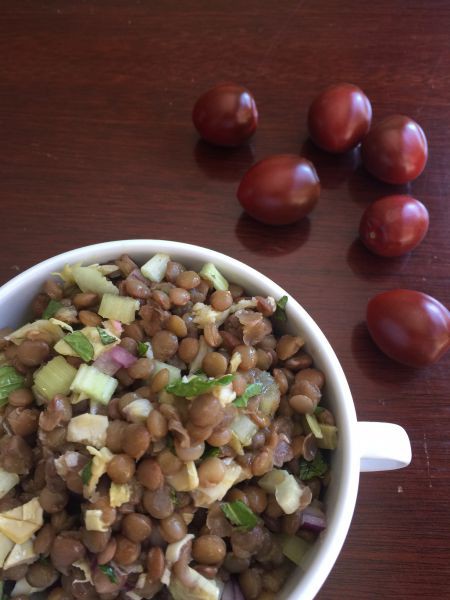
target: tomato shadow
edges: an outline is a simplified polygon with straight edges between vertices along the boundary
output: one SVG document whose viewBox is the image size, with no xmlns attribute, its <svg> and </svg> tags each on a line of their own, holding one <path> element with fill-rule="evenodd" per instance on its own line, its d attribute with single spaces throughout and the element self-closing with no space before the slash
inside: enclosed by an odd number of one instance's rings
<svg viewBox="0 0 450 600">
<path fill-rule="evenodd" d="M 372 254 L 363 244 L 359 239 L 355 239 L 349 247 L 346 256 L 346 260 L 350 268 L 355 275 L 361 279 L 366 280 L 372 280 L 383 279 L 390 276 L 398 276 L 408 261 L 408 254 L 402 257 L 383 257 Z"/>
<path fill-rule="evenodd" d="M 345 182 L 358 167 L 360 163 L 360 151 L 358 147 L 343 154 L 336 154 L 328 153 L 320 149 L 308 138 L 302 145 L 300 151 L 300 155 L 311 161 L 314 165 L 317 171 L 323 189 L 337 189 Z"/>
<path fill-rule="evenodd" d="M 243 212 L 236 223 L 235 232 L 237 238 L 242 245 L 253 253 L 268 256 L 280 256 L 288 254 L 294 251 L 303 245 L 309 238 L 311 225 L 308 216 L 295 224 L 275 227 L 258 222 Z"/>
<path fill-rule="evenodd" d="M 365 207 L 372 202 L 384 196 L 396 194 L 411 194 L 411 184 L 399 185 L 393 185 L 381 182 L 366 171 L 366 169 L 360 164 L 354 171 L 348 179 L 348 194 L 351 200 Z"/>
<path fill-rule="evenodd" d="M 199 139 L 194 147 L 193 153 L 195 161 L 200 170 L 209 178 L 224 181 L 238 181 L 254 162 L 254 154 L 252 146 L 248 144 L 235 148 L 227 148 L 214 146 L 208 143 L 203 140 Z"/>
<path fill-rule="evenodd" d="M 417 378 L 418 373 L 417 369 L 403 365 L 391 359 L 379 350 L 371 338 L 367 328 L 366 323 L 363 321 L 358 323 L 353 329 L 351 339 L 351 349 L 354 360 L 359 369 L 367 378 L 379 382 L 381 379 L 384 384 L 394 384 L 408 382 Z"/>
</svg>

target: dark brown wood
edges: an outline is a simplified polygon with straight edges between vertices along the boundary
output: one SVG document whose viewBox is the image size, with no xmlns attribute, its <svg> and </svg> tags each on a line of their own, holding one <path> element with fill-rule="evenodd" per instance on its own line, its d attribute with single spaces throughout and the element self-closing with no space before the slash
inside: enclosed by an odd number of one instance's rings
<svg viewBox="0 0 450 600">
<path fill-rule="evenodd" d="M 334 346 L 348 376 L 360 419 L 400 422 L 410 433 L 413 447 L 413 464 L 405 471 L 363 475 L 353 524 L 340 558 L 318 597 L 324 600 L 388 598 L 449 598 L 450 512 L 447 505 L 450 491 L 449 400 L 449 355 L 432 368 L 412 370 L 389 361 L 370 342 L 363 323 L 366 303 L 372 294 L 397 286 L 425 291 L 450 306 L 449 185 L 450 143 L 450 7 L 446 1 L 394 0 L 367 2 L 248 0 L 159 1 L 57 2 L 3 0 L 0 5 L 0 190 L 1 222 L 0 281 L 5 281 L 40 260 L 70 248 L 106 240 L 143 237 L 172 239 L 208 246 L 247 262 L 284 286 L 313 315 Z M 360 215 L 371 199 L 397 188 L 378 183 L 361 170 L 357 153 L 340 158 L 325 155 L 308 143 L 305 122 L 308 103 L 325 85 L 342 80 L 359 84 L 372 99 L 375 121 L 395 111 L 417 118 L 429 137 L 430 157 L 425 173 L 407 189 L 428 205 L 432 222 L 427 238 L 412 255 L 392 261 L 371 256 L 355 241 Z M 234 194 L 241 176 L 256 159 L 278 152 L 298 152 L 314 160 L 324 187 L 319 205 L 310 218 L 294 226 L 270 229 L 242 215 Z M 238 150 L 215 150 L 198 141 L 189 118 L 194 101 L 208 86 L 229 79 L 244 84 L 254 92 L 262 120 L 252 143 Z"/>
</svg>

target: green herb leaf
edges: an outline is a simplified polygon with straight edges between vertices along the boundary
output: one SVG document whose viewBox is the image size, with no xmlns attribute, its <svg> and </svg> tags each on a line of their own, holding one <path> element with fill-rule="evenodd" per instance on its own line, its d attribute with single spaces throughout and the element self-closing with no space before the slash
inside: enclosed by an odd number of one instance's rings
<svg viewBox="0 0 450 600">
<path fill-rule="evenodd" d="M 226 502 L 221 504 L 221 508 L 228 520 L 233 524 L 245 530 L 251 530 L 259 523 L 259 519 L 244 502 L 237 500 L 232 502 Z"/>
<path fill-rule="evenodd" d="M 149 346 L 150 345 L 144 342 L 137 342 L 137 348 L 138 356 L 141 357 L 145 357 L 147 353 Z"/>
<path fill-rule="evenodd" d="M 83 485 L 88 485 L 91 479 L 92 475 L 92 465 L 93 463 L 92 458 L 85 466 L 82 470 L 81 473 L 81 477 Z"/>
<path fill-rule="evenodd" d="M 175 507 L 177 507 L 179 503 L 179 499 L 177 493 L 175 489 L 171 488 L 170 491 L 170 497 Z"/>
<path fill-rule="evenodd" d="M 94 349 L 91 343 L 88 338 L 79 331 L 76 331 L 67 335 L 63 339 L 83 360 L 83 361 L 88 362 L 92 360 L 94 356 Z"/>
<path fill-rule="evenodd" d="M 319 405 L 315 407 L 314 414 L 317 415 L 321 414 L 325 409 L 325 408 Z"/>
<path fill-rule="evenodd" d="M 276 303 L 276 310 L 274 315 L 275 319 L 279 320 L 280 321 L 286 321 L 287 319 L 286 313 L 285 309 L 288 301 L 288 296 L 282 296 Z"/>
<path fill-rule="evenodd" d="M 173 437 L 169 434 L 166 439 L 166 445 L 167 449 L 169 449 L 172 454 L 176 454 Z"/>
<path fill-rule="evenodd" d="M 114 569 L 111 565 L 107 564 L 103 565 L 99 565 L 99 569 L 107 576 L 111 583 L 115 584 L 118 581 L 116 573 Z"/>
<path fill-rule="evenodd" d="M 206 443 L 204 452 L 201 458 L 202 459 L 204 459 L 214 457 L 218 457 L 220 454 L 220 448 L 218 447 L 211 446 L 207 444 Z"/>
<path fill-rule="evenodd" d="M 42 315 L 43 320 L 44 319 L 49 319 L 55 315 L 58 311 L 63 306 L 61 302 L 51 299 L 48 304 Z"/>
<path fill-rule="evenodd" d="M 104 329 L 98 326 L 97 327 L 97 331 L 98 331 L 101 342 L 104 345 L 108 345 L 116 341 L 116 338 L 112 336 Z"/>
<path fill-rule="evenodd" d="M 233 402 L 234 405 L 239 408 L 243 408 L 247 407 L 248 401 L 250 398 L 260 394 L 263 390 L 262 384 L 258 383 L 254 383 L 249 385 L 248 385 L 243 394 L 237 397 Z"/>
<path fill-rule="evenodd" d="M 303 457 L 300 461 L 300 467 L 299 476 L 302 481 L 307 481 L 315 477 L 321 477 L 328 471 L 328 466 L 322 455 L 321 451 L 317 451 L 315 458 L 311 461 L 306 461 Z"/>
<path fill-rule="evenodd" d="M 17 372 L 15 368 L 11 366 L 4 365 L 0 367 L 0 406 L 1 406 L 7 403 L 8 397 L 11 392 L 22 387 L 24 383 L 24 378 L 21 374 Z"/>
<path fill-rule="evenodd" d="M 204 376 L 194 376 L 189 381 L 185 382 L 181 379 L 166 386 L 166 391 L 178 396 L 187 398 L 197 396 L 208 391 L 214 387 L 228 385 L 234 379 L 234 375 L 230 374 L 217 378 L 213 378 L 209 379 Z"/>
</svg>

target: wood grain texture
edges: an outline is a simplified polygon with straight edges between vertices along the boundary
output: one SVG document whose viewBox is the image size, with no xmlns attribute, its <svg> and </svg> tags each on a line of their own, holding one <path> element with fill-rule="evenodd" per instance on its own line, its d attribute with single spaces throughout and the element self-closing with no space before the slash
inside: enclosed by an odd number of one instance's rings
<svg viewBox="0 0 450 600">
<path fill-rule="evenodd" d="M 413 444 L 413 464 L 405 471 L 363 475 L 354 520 L 340 558 L 318 597 L 322 600 L 448 598 L 450 542 L 450 445 L 448 440 L 450 356 L 428 369 L 414 370 L 393 363 L 372 346 L 363 323 L 367 298 L 380 291 L 400 286 L 424 291 L 450 306 L 449 264 L 450 102 L 450 6 L 446 1 L 382 0 L 375 2 L 319 0 L 239 0 L 77 1 L 3 0 L 0 4 L 0 212 L 2 219 L 0 263 L 0 282 L 4 282 L 36 262 L 71 248 L 106 240 L 142 237 L 172 239 L 207 246 L 231 255 L 264 272 L 295 296 L 317 321 L 336 350 L 349 380 L 360 420 L 390 420 L 406 427 Z M 359 84 L 372 100 L 375 120 L 397 111 L 417 119 L 427 133 L 430 149 L 429 163 L 423 175 L 410 186 L 397 187 L 379 184 L 362 170 L 357 152 L 339 158 L 326 155 L 308 143 L 305 121 L 308 103 L 325 85 L 342 80 Z M 234 194 L 241 176 L 256 159 L 278 152 L 301 153 L 315 162 L 323 187 L 321 200 L 310 218 L 294 226 L 273 229 L 259 224 L 242 214 Z M 431 222 L 428 236 L 413 254 L 393 261 L 372 256 L 355 240 L 360 216 L 370 201 L 392 190 L 409 190 L 429 207 Z M 231 151 L 212 149 L 198 140 L 191 123 L 190 112 L 197 96 L 213 83 L 230 80 L 249 86 L 256 98 L 261 116 L 260 127 L 250 145 Z"/>
</svg>

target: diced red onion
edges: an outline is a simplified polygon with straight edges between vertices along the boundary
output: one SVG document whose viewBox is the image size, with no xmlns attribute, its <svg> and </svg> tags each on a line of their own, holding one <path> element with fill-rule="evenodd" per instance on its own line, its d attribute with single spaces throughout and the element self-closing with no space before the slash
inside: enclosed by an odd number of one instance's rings
<svg viewBox="0 0 450 600">
<path fill-rule="evenodd" d="M 110 376 L 114 375 L 120 368 L 128 368 L 137 361 L 137 357 L 118 345 L 113 348 L 103 353 L 97 358 L 93 364 L 97 369 Z"/>
<path fill-rule="evenodd" d="M 132 354 L 120 346 L 115 346 L 109 351 L 116 362 L 120 363 L 120 366 L 124 368 L 128 368 L 132 365 L 138 360 L 137 357 Z"/>
<path fill-rule="evenodd" d="M 221 599 L 222 600 L 245 600 L 241 590 L 237 581 L 232 577 L 226 582 Z"/>
<path fill-rule="evenodd" d="M 315 532 L 319 532 L 323 531 L 326 527 L 326 519 L 325 514 L 318 508 L 313 506 L 309 506 L 304 509 L 301 516 L 302 516 L 301 528 L 309 530 Z"/>
</svg>

